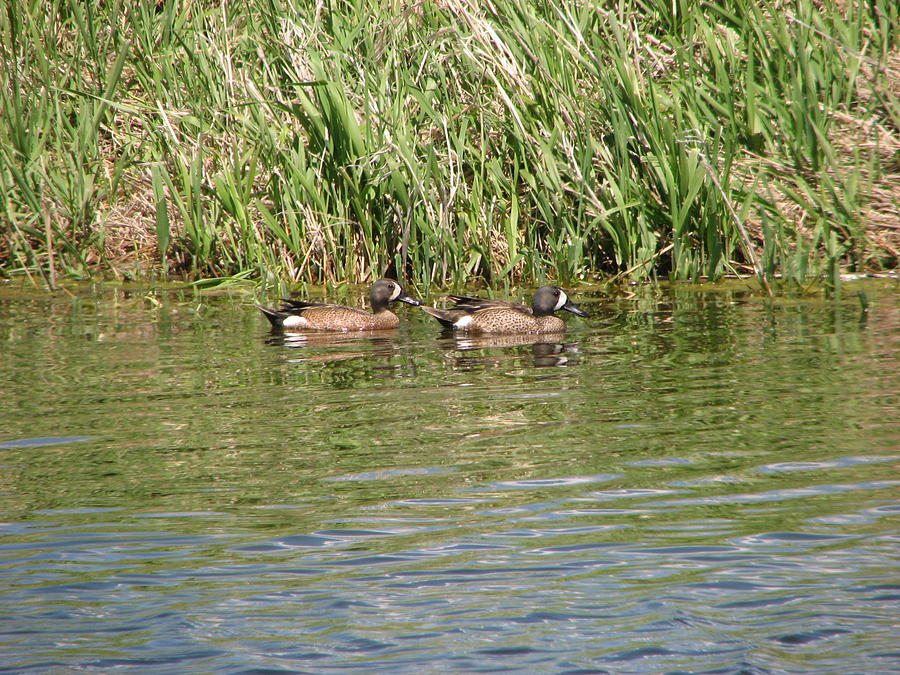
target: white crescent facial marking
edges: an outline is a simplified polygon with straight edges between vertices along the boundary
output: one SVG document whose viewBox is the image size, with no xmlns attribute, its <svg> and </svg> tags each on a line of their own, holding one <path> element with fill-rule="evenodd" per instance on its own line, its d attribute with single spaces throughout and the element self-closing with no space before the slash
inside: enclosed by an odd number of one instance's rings
<svg viewBox="0 0 900 675">
<path fill-rule="evenodd" d="M 301 316 L 293 315 L 285 317 L 282 323 L 284 328 L 293 328 L 307 325 L 308 321 Z"/>
<path fill-rule="evenodd" d="M 391 301 L 396 300 L 400 295 L 402 289 L 401 288 L 398 284 L 393 284 L 393 289 L 390 298 Z"/>
<path fill-rule="evenodd" d="M 564 291 L 560 291 L 560 295 L 559 299 L 556 304 L 554 311 L 560 310 L 568 301 L 567 295 Z"/>
<path fill-rule="evenodd" d="M 463 329 L 469 326 L 473 319 L 472 315 L 464 315 L 455 322 L 454 326 L 459 329 Z"/>
</svg>

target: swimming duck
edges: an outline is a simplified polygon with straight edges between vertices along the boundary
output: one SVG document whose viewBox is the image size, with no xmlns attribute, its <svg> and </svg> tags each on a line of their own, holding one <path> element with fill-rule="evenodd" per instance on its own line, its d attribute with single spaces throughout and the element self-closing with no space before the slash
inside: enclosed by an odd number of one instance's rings
<svg viewBox="0 0 900 675">
<path fill-rule="evenodd" d="M 398 282 L 390 279 L 380 279 L 373 284 L 370 290 L 369 297 L 372 313 L 359 309 L 338 305 L 283 299 L 284 305 L 279 309 L 255 305 L 261 310 L 272 325 L 273 329 L 295 331 L 367 331 L 393 329 L 399 325 L 399 318 L 389 308 L 389 304 L 397 301 L 416 306 L 423 304 L 407 294 Z"/>
<path fill-rule="evenodd" d="M 489 300 L 466 296 L 449 295 L 455 304 L 453 308 L 442 310 L 422 305 L 424 311 L 435 318 L 446 328 L 473 333 L 496 334 L 543 334 L 564 333 L 566 324 L 553 313 L 564 309 L 583 318 L 589 315 L 573 303 L 565 292 L 557 286 L 543 286 L 534 293 L 531 308 L 519 303 L 497 300 Z"/>
</svg>

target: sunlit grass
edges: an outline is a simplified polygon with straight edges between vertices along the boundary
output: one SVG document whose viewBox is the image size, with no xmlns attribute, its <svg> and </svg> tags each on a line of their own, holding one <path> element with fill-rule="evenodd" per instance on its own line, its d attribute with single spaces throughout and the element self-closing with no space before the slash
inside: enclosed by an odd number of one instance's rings
<svg viewBox="0 0 900 675">
<path fill-rule="evenodd" d="M 49 277 L 53 266 L 69 277 L 108 272 L 120 277 L 175 273 L 194 278 L 252 278 L 320 283 L 363 281 L 387 274 L 423 284 L 557 280 L 566 282 L 598 275 L 713 277 L 736 271 L 801 281 L 810 277 L 833 279 L 841 271 L 896 266 L 900 223 L 900 12 L 895 2 L 653 2 L 584 3 L 513 0 L 403 3 L 354 0 L 336 3 L 206 2 L 77 3 L 60 0 L 20 0 L 0 15 L 0 210 L 2 272 Z"/>
</svg>

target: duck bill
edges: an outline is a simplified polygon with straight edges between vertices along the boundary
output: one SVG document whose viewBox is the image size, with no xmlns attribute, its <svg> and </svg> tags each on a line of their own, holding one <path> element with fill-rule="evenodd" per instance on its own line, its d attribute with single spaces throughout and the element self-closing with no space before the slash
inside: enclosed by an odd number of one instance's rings
<svg viewBox="0 0 900 675">
<path fill-rule="evenodd" d="M 564 305 L 561 309 L 572 313 L 580 317 L 588 317 L 589 314 L 570 301 Z"/>
<path fill-rule="evenodd" d="M 402 302 L 414 306 L 421 306 L 423 303 L 420 301 L 415 299 L 408 295 L 404 294 L 396 298 L 396 301 Z"/>
</svg>

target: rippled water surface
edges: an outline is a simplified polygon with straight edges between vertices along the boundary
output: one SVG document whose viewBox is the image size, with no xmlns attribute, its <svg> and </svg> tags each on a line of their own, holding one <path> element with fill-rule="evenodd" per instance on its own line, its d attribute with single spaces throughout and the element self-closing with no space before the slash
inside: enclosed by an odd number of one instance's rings
<svg viewBox="0 0 900 675">
<path fill-rule="evenodd" d="M 399 331 L 360 337 L 274 338 L 248 295 L 97 289 L 53 296 L 5 287 L 0 295 L 0 672 L 593 673 L 875 673 L 900 671 L 898 348 L 900 309 L 896 284 L 845 286 L 843 300 L 810 298 L 767 300 L 740 286 L 643 289 L 630 299 L 572 293 L 592 318 L 565 317 L 570 329 L 564 340 L 455 340 L 417 309 L 402 305 Z"/>
</svg>

